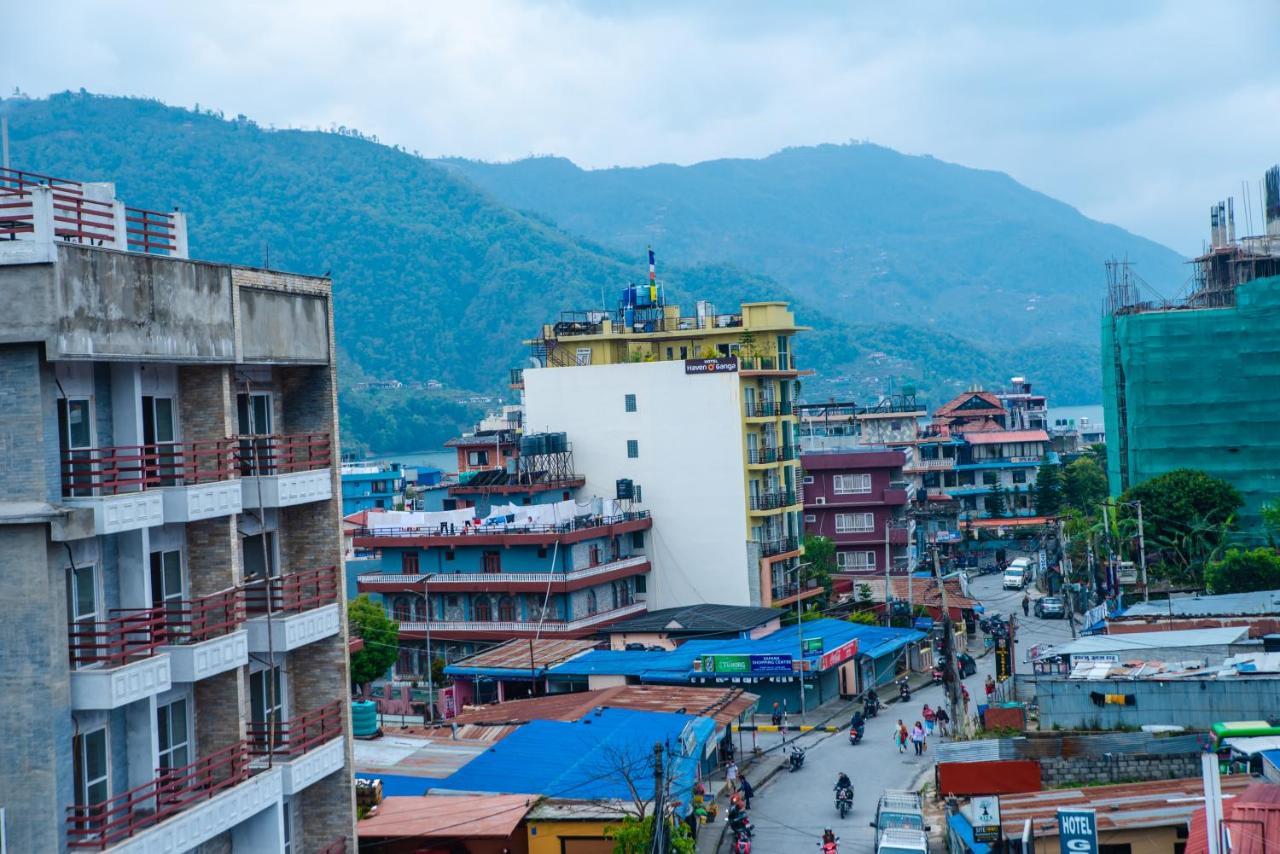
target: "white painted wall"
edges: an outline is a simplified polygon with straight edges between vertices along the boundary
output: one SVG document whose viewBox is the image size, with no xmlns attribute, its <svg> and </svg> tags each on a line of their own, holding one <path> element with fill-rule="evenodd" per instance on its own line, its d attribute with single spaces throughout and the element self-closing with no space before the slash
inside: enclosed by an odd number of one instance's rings
<svg viewBox="0 0 1280 854">
<path fill-rule="evenodd" d="M 586 476 L 585 494 L 614 495 L 616 479 L 629 477 L 642 488 L 643 508 L 650 511 L 655 522 L 647 537 L 653 570 L 649 577 L 648 600 L 651 610 L 703 602 L 750 606 L 759 581 L 752 578 L 746 545 L 744 454 L 739 383 L 737 374 L 685 375 L 683 361 L 525 369 L 526 432 L 567 431 L 577 470 Z M 639 458 L 627 458 L 627 439 L 639 441 Z M 624 395 L 636 394 L 637 412 L 625 412 Z"/>
</svg>

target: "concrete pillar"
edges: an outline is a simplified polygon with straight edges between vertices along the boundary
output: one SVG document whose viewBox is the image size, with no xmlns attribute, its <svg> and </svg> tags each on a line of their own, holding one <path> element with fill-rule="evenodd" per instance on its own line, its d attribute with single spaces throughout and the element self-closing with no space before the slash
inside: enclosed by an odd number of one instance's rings
<svg viewBox="0 0 1280 854">
<path fill-rule="evenodd" d="M 110 397 L 112 424 L 112 445 L 139 445 L 143 443 L 141 392 L 141 373 L 137 364 L 132 363 L 112 362 L 110 366 Z"/>
<path fill-rule="evenodd" d="M 158 764 L 158 733 L 156 727 L 156 702 L 154 696 L 132 703 L 125 707 L 126 736 L 128 773 L 128 787 L 131 789 L 149 782 L 155 777 L 155 770 Z"/>
<path fill-rule="evenodd" d="M 171 253 L 172 257 L 186 259 L 190 258 L 189 251 L 186 214 L 176 210 L 171 213 L 174 229 L 174 241 L 175 248 Z"/>
<path fill-rule="evenodd" d="M 128 251 L 128 227 L 126 206 L 123 201 L 116 199 L 113 204 L 113 235 L 114 239 L 111 247 L 119 251 Z"/>
</svg>

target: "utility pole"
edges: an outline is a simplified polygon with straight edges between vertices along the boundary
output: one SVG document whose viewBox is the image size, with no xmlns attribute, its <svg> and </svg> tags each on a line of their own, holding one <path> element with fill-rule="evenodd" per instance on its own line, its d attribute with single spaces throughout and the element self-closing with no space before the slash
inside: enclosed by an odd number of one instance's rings
<svg viewBox="0 0 1280 854">
<path fill-rule="evenodd" d="M 954 640 L 954 632 L 949 607 L 949 601 L 945 584 L 941 574 L 937 548 L 935 543 L 932 553 L 934 572 L 939 587 L 944 635 L 943 651 L 947 658 L 947 678 L 945 684 L 950 718 L 958 734 L 962 721 L 957 704 L 960 683 L 957 671 L 957 657 L 953 648 Z"/>
<path fill-rule="evenodd" d="M 892 594 L 890 572 L 890 564 L 887 558 L 888 554 L 888 539 L 889 535 L 888 522 L 886 522 L 886 552 L 885 575 L 885 627 L 891 627 L 892 623 Z"/>
<path fill-rule="evenodd" d="M 798 596 L 796 600 L 798 647 L 800 668 L 797 672 L 800 698 L 801 720 L 804 724 L 806 716 L 805 675 L 805 664 L 803 642 L 802 598 Z M 797 565 L 798 593 L 803 591 L 804 575 L 804 567 L 808 564 L 802 563 Z"/>
<path fill-rule="evenodd" d="M 665 829 L 663 794 L 664 794 L 663 747 L 662 742 L 655 742 L 653 748 L 654 775 L 653 824 L 651 854 L 666 854 Z"/>
<path fill-rule="evenodd" d="M 1145 543 L 1143 517 L 1142 505 L 1141 501 L 1134 501 L 1137 510 L 1138 536 L 1140 560 L 1141 583 L 1144 602 L 1149 602 L 1149 596 L 1147 574 L 1147 568 L 1145 556 Z"/>
</svg>

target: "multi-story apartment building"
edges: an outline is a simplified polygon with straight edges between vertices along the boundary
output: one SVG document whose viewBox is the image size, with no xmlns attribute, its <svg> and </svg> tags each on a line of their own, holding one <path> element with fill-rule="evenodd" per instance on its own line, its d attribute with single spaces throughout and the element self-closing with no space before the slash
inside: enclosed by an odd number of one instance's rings
<svg viewBox="0 0 1280 854">
<path fill-rule="evenodd" d="M 740 605 L 782 605 L 817 591 L 797 588 L 803 535 L 794 393 L 799 370 L 792 354 L 792 337 L 801 330 L 784 302 L 744 303 L 737 314 L 718 314 L 704 301 L 690 317 L 664 302 L 659 287 L 627 287 L 617 312 L 567 312 L 530 342 L 538 367 L 523 369 L 527 430 L 557 426 L 574 436 L 576 458 L 586 474 L 586 489 L 599 495 L 629 492 L 642 497 L 654 520 L 650 602 L 657 608 L 704 602 Z"/>
<path fill-rule="evenodd" d="M 0 801 L 9 851 L 251 852 L 354 851 L 345 612 L 339 600 L 342 576 L 338 505 L 335 365 L 329 280 L 188 260 L 184 216 L 130 208 L 114 197 L 114 188 L 0 170 L 0 340 L 0 456 L 4 629 L 0 634 L 0 687 L 8 698 L 0 719 Z"/>
<path fill-rule="evenodd" d="M 834 544 L 836 565 L 841 572 L 855 574 L 884 573 L 887 565 L 890 571 L 906 572 L 909 566 L 913 524 L 907 513 L 911 492 L 902 472 L 908 455 L 902 449 L 861 447 L 802 453 L 804 516 L 805 532 L 832 539 Z"/>
<path fill-rule="evenodd" d="M 363 463 L 344 463 L 341 468 L 342 510 L 344 516 L 370 509 L 394 509 L 397 503 L 403 503 L 404 474 L 399 464 Z"/>
<path fill-rule="evenodd" d="M 583 489 L 585 478 L 574 471 L 572 451 L 565 434 L 539 434 L 521 438 L 524 453 L 512 459 L 513 472 L 497 469 L 462 473 L 459 483 L 447 488 L 456 507 L 439 515 L 425 514 L 401 520 L 369 513 L 353 545 L 374 557 L 362 563 L 355 589 L 379 597 L 390 615 L 399 622 L 401 652 L 395 676 L 405 678 L 426 673 L 427 663 L 436 656 L 451 662 L 497 642 L 514 638 L 583 638 L 618 620 L 645 613 L 652 518 L 634 504 L 597 499 Z M 475 526 L 466 518 L 494 520 Z"/>
</svg>

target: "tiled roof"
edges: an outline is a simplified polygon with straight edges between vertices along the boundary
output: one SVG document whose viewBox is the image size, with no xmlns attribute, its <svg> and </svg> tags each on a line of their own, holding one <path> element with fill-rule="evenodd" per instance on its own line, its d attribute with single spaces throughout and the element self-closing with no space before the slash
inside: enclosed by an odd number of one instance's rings
<svg viewBox="0 0 1280 854">
<path fill-rule="evenodd" d="M 1001 431 L 967 432 L 963 435 L 970 444 L 989 444 L 1023 442 L 1049 442 L 1048 434 L 1043 430 Z"/>
<path fill-rule="evenodd" d="M 980 414 L 986 414 L 989 409 L 1003 415 L 1005 411 L 999 399 L 995 394 L 984 391 L 971 391 L 960 394 L 935 410 L 934 417 L 951 417 L 958 416 L 967 417 Z M 978 398 L 989 406 L 970 409 L 959 409 L 959 407 L 974 398 Z"/>
<path fill-rule="evenodd" d="M 1222 784 L 1224 797 L 1223 810 L 1224 823 L 1231 830 L 1232 854 L 1273 854 L 1280 842 L 1280 785 L 1255 782 L 1234 798 L 1227 799 L 1227 781 L 1236 778 L 1224 776 Z M 1204 811 L 1200 808 L 1191 817 L 1191 825 L 1184 854 L 1207 854 L 1208 844 Z"/>
<path fill-rule="evenodd" d="M 538 797 L 530 795 L 431 795 L 418 797 L 406 796 L 384 798 L 374 815 L 357 822 L 357 836 L 361 838 L 388 838 L 407 839 L 428 837 L 449 838 L 492 838 L 505 839 L 514 833 Z"/>
<path fill-rule="evenodd" d="M 890 578 L 890 586 L 894 600 L 905 601 L 909 599 L 917 605 L 941 607 L 941 595 L 935 578 L 908 578 L 901 576 L 895 576 Z M 947 580 L 948 605 L 953 609 L 972 610 L 979 601 L 962 595 L 958 580 Z M 872 594 L 872 600 L 878 603 L 884 601 L 885 579 L 867 576 L 854 578 L 854 599 L 856 599 L 858 586 L 864 583 L 870 587 Z"/>
<path fill-rule="evenodd" d="M 449 666 L 452 672 L 464 672 L 469 669 L 508 669 L 522 671 L 527 674 L 531 668 L 540 669 L 567 661 L 599 646 L 600 642 L 595 640 L 549 639 L 524 640 L 515 639 L 460 660 Z"/>
<path fill-rule="evenodd" d="M 450 721 L 461 725 L 482 723 L 502 725 L 537 720 L 576 721 L 598 707 L 684 713 L 714 718 L 721 726 L 734 721 L 758 701 L 758 696 L 736 688 L 700 688 L 696 687 L 628 685 L 585 692 L 558 694 L 493 704 L 464 711 Z"/>
</svg>

